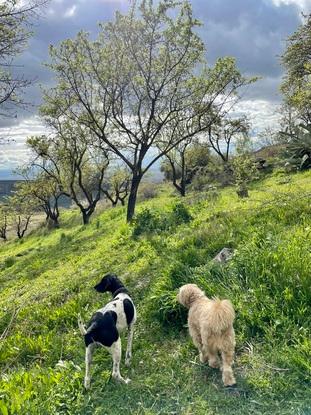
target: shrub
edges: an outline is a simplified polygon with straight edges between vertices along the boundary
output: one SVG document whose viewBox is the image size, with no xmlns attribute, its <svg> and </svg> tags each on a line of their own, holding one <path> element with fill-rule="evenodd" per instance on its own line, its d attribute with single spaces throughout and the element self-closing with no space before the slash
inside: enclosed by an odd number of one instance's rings
<svg viewBox="0 0 311 415">
<path fill-rule="evenodd" d="M 149 233 L 159 231 L 166 231 L 175 226 L 190 222 L 192 218 L 186 206 L 179 202 L 172 206 L 171 212 L 165 212 L 161 213 L 156 210 L 152 210 L 148 208 L 145 208 L 137 214 L 134 220 L 133 225 L 133 236 L 138 236 L 144 233 Z"/>
<path fill-rule="evenodd" d="M 138 199 L 142 201 L 145 200 L 151 199 L 157 197 L 158 193 L 157 185 L 155 183 L 143 182 L 145 183 L 141 183 L 138 193 Z"/>
<path fill-rule="evenodd" d="M 7 257 L 4 262 L 4 268 L 9 268 L 14 265 L 15 262 L 15 258 L 13 257 Z"/>
<path fill-rule="evenodd" d="M 171 220 L 174 225 L 178 225 L 183 223 L 187 223 L 191 221 L 192 217 L 184 204 L 180 202 L 177 202 L 173 207 L 171 216 Z"/>
<path fill-rule="evenodd" d="M 160 228 L 160 219 L 158 215 L 155 211 L 153 211 L 148 208 L 144 208 L 143 210 L 138 213 L 135 217 L 133 224 L 134 224 L 133 232 L 133 236 L 137 236 L 145 232 L 150 232 Z"/>
<path fill-rule="evenodd" d="M 168 323 L 172 323 L 177 326 L 185 323 L 186 319 L 186 311 L 177 301 L 176 297 L 178 288 L 185 283 L 192 281 L 193 276 L 189 267 L 185 266 L 180 262 L 176 262 L 170 265 L 158 279 L 152 288 L 147 312 L 150 318 L 155 318 L 164 324 Z"/>
</svg>

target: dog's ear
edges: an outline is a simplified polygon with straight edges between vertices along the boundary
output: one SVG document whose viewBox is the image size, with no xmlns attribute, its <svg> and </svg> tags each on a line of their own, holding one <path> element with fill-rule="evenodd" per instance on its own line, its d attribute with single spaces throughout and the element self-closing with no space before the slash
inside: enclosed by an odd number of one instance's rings
<svg viewBox="0 0 311 415">
<path fill-rule="evenodd" d="M 103 293 L 109 291 L 111 283 L 111 278 L 112 278 L 111 274 L 106 274 L 98 284 L 94 286 L 94 289 L 99 292 Z"/>
</svg>

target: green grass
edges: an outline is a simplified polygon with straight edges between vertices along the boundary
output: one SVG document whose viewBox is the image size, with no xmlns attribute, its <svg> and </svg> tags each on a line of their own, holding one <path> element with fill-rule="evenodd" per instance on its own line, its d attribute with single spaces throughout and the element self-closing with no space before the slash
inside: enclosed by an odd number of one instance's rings
<svg viewBox="0 0 311 415">
<path fill-rule="evenodd" d="M 152 415 L 159 414 L 285 414 L 309 415 L 311 411 L 310 377 L 311 373 L 310 309 L 311 229 L 311 174 L 307 172 L 289 176 L 275 175 L 253 185 L 248 200 L 239 200 L 231 187 L 223 190 L 218 194 L 192 193 L 183 200 L 184 208 L 168 188 L 164 187 L 157 198 L 139 204 L 137 224 L 129 226 L 124 223 L 125 208 L 109 209 L 95 215 L 90 225 L 82 226 L 78 211 L 63 212 L 61 229 L 49 231 L 41 227 L 21 241 L 12 241 L 0 247 L 0 371 L 0 414 L 9 414 L 119 414 L 123 413 Z M 133 379 L 129 386 L 116 384 L 110 379 L 111 359 L 105 350 L 96 351 L 92 371 L 92 384 L 89 392 L 83 391 L 84 359 L 84 344 L 77 328 L 77 314 L 81 313 L 85 320 L 110 297 L 94 292 L 92 286 L 107 272 L 116 272 L 129 288 L 139 311 L 135 336 L 132 367 L 128 369 L 122 364 L 121 373 Z M 176 302 L 176 289 L 185 282 L 196 282 L 210 295 L 231 298 L 237 313 L 235 325 L 237 341 L 235 371 L 240 392 L 239 396 L 229 394 L 222 386 L 220 373 L 200 364 L 186 329 L 186 312 Z M 234 258 L 225 266 L 217 266 L 210 261 L 223 246 L 234 248 Z"/>
</svg>

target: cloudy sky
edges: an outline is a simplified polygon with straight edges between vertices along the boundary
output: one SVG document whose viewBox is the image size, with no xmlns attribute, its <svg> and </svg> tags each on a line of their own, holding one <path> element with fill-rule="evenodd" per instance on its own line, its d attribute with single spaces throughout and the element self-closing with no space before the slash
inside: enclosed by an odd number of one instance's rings
<svg viewBox="0 0 311 415">
<path fill-rule="evenodd" d="M 200 33 L 206 44 L 208 61 L 212 64 L 217 57 L 228 55 L 236 57 L 238 65 L 244 75 L 259 75 L 262 79 L 249 88 L 240 105 L 239 110 L 249 116 L 255 131 L 267 125 L 273 125 L 276 121 L 276 110 L 281 100 L 278 90 L 282 75 L 282 69 L 279 63 L 279 57 L 284 49 L 286 37 L 293 33 L 301 22 L 301 13 L 311 12 L 311 0 L 192 0 L 194 13 L 203 23 Z M 30 79 L 36 78 L 37 83 L 26 91 L 26 99 L 34 104 L 27 112 L 19 113 L 15 120 L 0 119 L 0 137 L 12 138 L 11 144 L 0 146 L 0 179 L 13 177 L 13 170 L 20 164 L 26 161 L 28 156 L 24 143 L 27 136 L 44 132 L 44 127 L 36 115 L 37 107 L 40 103 L 40 85 L 47 86 L 53 84 L 52 75 L 42 64 L 48 60 L 48 46 L 58 44 L 61 40 L 73 37 L 81 29 L 88 31 L 95 36 L 97 32 L 97 22 L 111 20 L 116 10 L 127 12 L 131 0 L 51 0 L 35 26 L 35 35 L 31 40 L 27 49 L 16 61 Z"/>
</svg>

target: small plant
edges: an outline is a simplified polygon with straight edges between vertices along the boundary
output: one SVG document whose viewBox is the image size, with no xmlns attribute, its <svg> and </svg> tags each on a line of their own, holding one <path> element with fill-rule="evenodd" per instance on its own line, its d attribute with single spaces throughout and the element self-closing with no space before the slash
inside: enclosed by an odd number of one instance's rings
<svg viewBox="0 0 311 415">
<path fill-rule="evenodd" d="M 242 154 L 235 157 L 232 162 L 233 172 L 234 177 L 237 190 L 236 191 L 240 198 L 248 197 L 248 183 L 255 178 L 257 178 L 257 170 L 253 160 L 249 155 L 246 154 L 242 155 Z"/>
<path fill-rule="evenodd" d="M 190 222 L 192 219 L 192 217 L 187 208 L 184 204 L 179 202 L 180 203 L 177 203 L 173 206 L 171 218 L 172 218 L 172 222 L 177 225 L 179 224 L 186 223 Z"/>
<path fill-rule="evenodd" d="M 157 187 L 156 187 L 155 183 L 147 183 L 147 182 L 141 184 L 139 190 L 139 196 L 140 200 L 148 200 L 157 197 L 158 193 Z"/>
<path fill-rule="evenodd" d="M 153 211 L 147 208 L 146 208 L 137 214 L 134 220 L 133 236 L 138 236 L 145 232 L 150 232 L 159 229 L 160 219 L 159 221 L 159 216 Z"/>
<path fill-rule="evenodd" d="M 188 210 L 184 204 L 177 202 L 173 207 L 171 212 L 160 213 L 154 210 L 151 210 L 147 207 L 137 214 L 134 221 L 133 236 L 138 236 L 144 233 L 169 230 L 174 226 L 177 226 L 181 224 L 190 222 L 192 218 Z"/>
<path fill-rule="evenodd" d="M 9 268 L 13 266 L 15 262 L 15 258 L 13 257 L 7 257 L 4 262 L 4 266 L 5 268 Z"/>
</svg>

